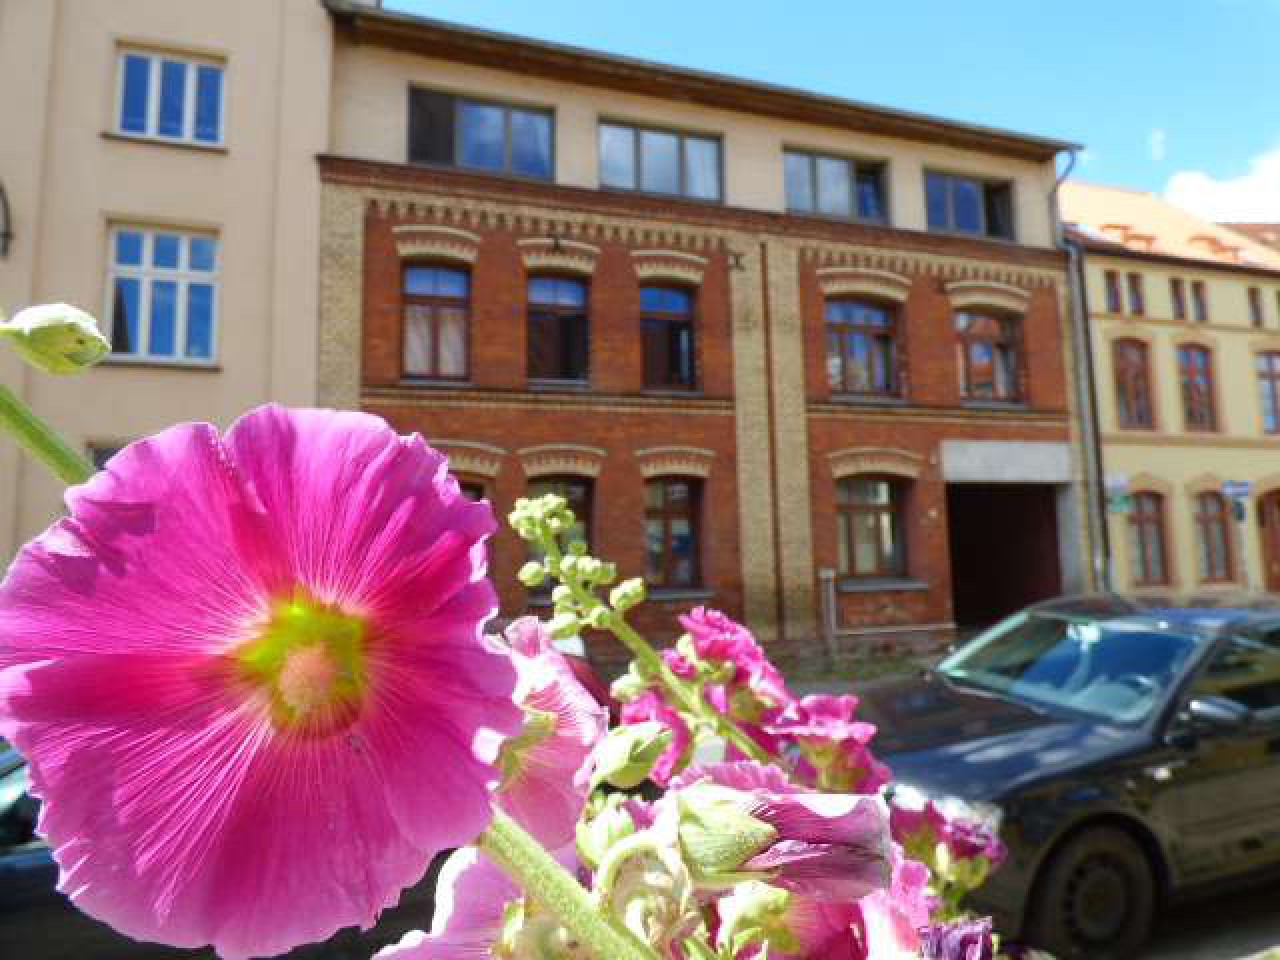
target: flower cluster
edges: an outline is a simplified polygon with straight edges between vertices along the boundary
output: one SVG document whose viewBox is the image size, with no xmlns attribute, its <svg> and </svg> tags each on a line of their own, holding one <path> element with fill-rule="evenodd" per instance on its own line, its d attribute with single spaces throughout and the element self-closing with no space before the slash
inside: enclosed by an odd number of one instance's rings
<svg viewBox="0 0 1280 960">
<path fill-rule="evenodd" d="M 518 619 L 498 635 L 486 630 L 497 600 L 485 573 L 491 509 L 464 498 L 442 455 L 365 414 L 261 407 L 221 434 L 210 425 L 181 425 L 130 445 L 87 481 L 66 491 L 67 515 L 22 549 L 0 588 L 0 734 L 24 754 L 64 890 L 80 908 L 133 937 L 187 947 L 211 945 L 228 960 L 277 954 L 355 923 L 368 928 L 440 851 L 456 847 L 440 876 L 431 926 L 378 955 L 403 960 L 594 958 L 601 960 L 984 960 L 996 949 L 989 922 L 964 915 L 959 899 L 1001 861 L 995 832 L 933 804 L 885 803 L 889 771 L 872 754 L 875 727 L 858 719 L 854 696 L 794 696 L 749 630 L 717 611 L 699 608 L 680 619 L 685 633 L 672 649 L 656 652 L 626 620 L 645 590 L 565 537 L 574 520 L 560 497 L 520 501 L 510 521 L 536 552 L 519 576 L 526 585 L 554 582 L 552 619 Z M 610 731 L 608 710 L 581 684 L 556 642 L 589 629 L 611 631 L 635 657 L 614 688 L 622 723 Z M 89 349 L 75 320 L 59 357 Z"/>
</svg>

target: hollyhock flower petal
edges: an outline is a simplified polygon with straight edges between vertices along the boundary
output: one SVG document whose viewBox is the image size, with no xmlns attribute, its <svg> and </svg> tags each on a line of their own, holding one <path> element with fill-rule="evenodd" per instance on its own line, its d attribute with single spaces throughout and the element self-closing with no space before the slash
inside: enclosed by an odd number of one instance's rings
<svg viewBox="0 0 1280 960">
<path fill-rule="evenodd" d="M 636 723 L 648 721 L 658 721 L 671 730 L 673 735 L 670 745 L 657 760 L 650 774 L 650 779 L 660 786 L 666 786 L 682 766 L 692 744 L 692 734 L 681 715 L 671 707 L 655 692 L 647 691 L 629 703 L 623 705 L 620 712 L 622 723 Z"/>
<path fill-rule="evenodd" d="M 943 925 L 932 925 L 921 931 L 922 949 L 921 956 L 926 960 L 992 960 L 994 953 L 991 919 L 986 918 L 965 920 Z"/>
<path fill-rule="evenodd" d="M 89 481 L 67 492 L 68 515 L 23 549 L 0 588 L 0 732 L 29 758 L 34 792 L 43 799 L 40 827 L 61 867 L 60 887 L 79 907 L 135 938 L 191 947 L 211 944 L 228 959 L 279 953 L 354 923 L 367 926 L 422 874 L 437 851 L 472 840 L 488 823 L 498 747 L 521 727 L 509 652 L 483 637 L 482 625 L 497 607 L 494 591 L 484 578 L 485 538 L 495 526 L 488 507 L 465 500 L 437 452 L 366 414 L 264 407 L 247 414 L 223 437 L 210 425 L 184 424 L 130 445 Z"/>
<path fill-rule="evenodd" d="M 817 694 L 806 696 L 794 702 L 767 726 L 770 732 L 798 738 L 816 738 L 835 741 L 852 741 L 862 744 L 870 743 L 876 731 L 874 724 L 855 720 L 854 713 L 859 702 L 857 696 Z"/>
<path fill-rule="evenodd" d="M 534 617 L 524 617 L 510 624 L 504 634 L 512 649 L 519 678 L 516 700 L 529 714 L 525 735 L 508 742 L 504 755 L 504 781 L 498 795 L 500 805 L 541 842 L 555 848 L 571 840 L 589 788 L 593 748 L 606 732 L 609 714 L 581 684 L 563 654 L 555 648 L 547 628 Z"/>
<path fill-rule="evenodd" d="M 919 933 L 908 914 L 900 909 L 889 892 L 880 891 L 864 897 L 857 903 L 857 917 L 855 924 L 858 942 L 862 952 L 853 955 L 868 960 L 919 960 L 921 943 Z"/>
<path fill-rule="evenodd" d="M 791 702 L 792 697 L 780 672 L 768 660 L 763 650 L 748 629 L 719 611 L 703 607 L 698 607 L 678 619 L 689 635 L 697 654 L 703 659 L 731 663 L 736 667 L 736 680 L 777 707 Z"/>
<path fill-rule="evenodd" d="M 703 781 L 734 789 L 747 791 L 756 790 L 782 794 L 806 792 L 803 788 L 792 783 L 780 768 L 751 761 L 735 761 L 691 766 L 670 781 L 669 789 L 675 791 Z"/>
</svg>

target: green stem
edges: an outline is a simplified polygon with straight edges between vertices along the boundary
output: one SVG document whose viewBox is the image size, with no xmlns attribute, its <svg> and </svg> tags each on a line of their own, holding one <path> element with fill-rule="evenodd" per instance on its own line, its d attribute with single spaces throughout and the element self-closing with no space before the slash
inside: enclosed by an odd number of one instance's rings
<svg viewBox="0 0 1280 960">
<path fill-rule="evenodd" d="M 658 960 L 657 954 L 626 931 L 615 926 L 602 913 L 587 891 L 531 836 L 504 812 L 495 809 L 492 822 L 478 840 L 478 846 L 515 880 L 524 893 L 553 913 L 563 925 L 600 960 Z"/>
<path fill-rule="evenodd" d="M 65 484 L 72 485 L 83 483 L 93 475 L 95 469 L 85 459 L 71 448 L 43 421 L 39 418 L 5 386 L 0 385 L 0 425 L 14 435 L 20 445 L 42 462 Z"/>
</svg>

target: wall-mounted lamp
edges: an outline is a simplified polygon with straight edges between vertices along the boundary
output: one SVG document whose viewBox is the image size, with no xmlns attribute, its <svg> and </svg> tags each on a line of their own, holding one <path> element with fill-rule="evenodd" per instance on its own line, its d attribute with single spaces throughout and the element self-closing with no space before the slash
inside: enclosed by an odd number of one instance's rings
<svg viewBox="0 0 1280 960">
<path fill-rule="evenodd" d="M 4 185 L 0 182 L 0 258 L 6 257 L 13 237 L 11 213 L 7 195 Z"/>
</svg>

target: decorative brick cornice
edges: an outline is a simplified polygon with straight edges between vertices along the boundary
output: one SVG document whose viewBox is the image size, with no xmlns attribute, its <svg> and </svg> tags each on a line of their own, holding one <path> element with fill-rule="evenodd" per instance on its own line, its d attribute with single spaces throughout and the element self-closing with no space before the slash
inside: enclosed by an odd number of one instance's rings
<svg viewBox="0 0 1280 960">
<path fill-rule="evenodd" d="M 694 286 L 701 286 L 708 259 L 698 255 L 676 250 L 637 250 L 631 252 L 637 275 L 641 280 L 674 280 Z"/>
<path fill-rule="evenodd" d="M 473 232 L 451 227 L 410 224 L 394 226 L 392 230 L 398 255 L 403 259 L 447 259 L 472 264 L 476 261 L 482 238 Z"/>
<path fill-rule="evenodd" d="M 888 270 L 864 268 L 828 267 L 817 269 L 819 284 L 825 296 L 859 295 L 891 300 L 900 303 L 907 299 L 911 286 L 911 278 Z"/>
<path fill-rule="evenodd" d="M 715 457 L 714 451 L 704 448 L 684 446 L 661 446 L 636 450 L 634 455 L 638 460 L 642 476 L 646 479 L 661 476 L 697 476 L 705 479 L 709 477 Z"/>
<path fill-rule="evenodd" d="M 553 236 L 525 238 L 518 241 L 524 266 L 530 271 L 543 271 L 562 270 L 589 275 L 593 273 L 601 249 L 594 244 Z"/>
<path fill-rule="evenodd" d="M 526 476 L 531 478 L 542 476 L 566 474 L 596 478 L 600 473 L 607 455 L 605 449 L 575 444 L 545 444 L 519 449 L 518 454 Z"/>
<path fill-rule="evenodd" d="M 470 474 L 494 479 L 500 472 L 503 460 L 507 453 L 504 449 L 490 444 L 468 441 L 445 439 L 431 439 L 431 445 L 447 455 L 452 472 Z"/>
<path fill-rule="evenodd" d="M 961 309 L 976 307 L 992 307 L 1019 313 L 1025 312 L 1030 302 L 1030 292 L 1017 285 L 995 280 L 985 279 L 981 280 L 962 280 L 949 282 L 944 286 L 954 308 Z"/>
<path fill-rule="evenodd" d="M 832 474 L 836 479 L 863 474 L 886 474 L 913 478 L 917 478 L 923 470 L 924 459 L 920 454 L 903 449 L 874 447 L 853 447 L 838 450 L 828 454 Z"/>
</svg>

